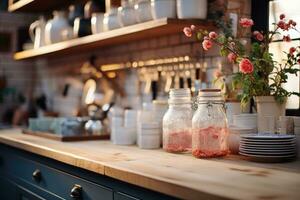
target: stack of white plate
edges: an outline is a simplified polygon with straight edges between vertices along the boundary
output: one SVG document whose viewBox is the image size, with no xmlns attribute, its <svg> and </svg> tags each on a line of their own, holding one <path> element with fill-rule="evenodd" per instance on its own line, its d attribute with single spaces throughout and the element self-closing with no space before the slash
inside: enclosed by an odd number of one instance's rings
<svg viewBox="0 0 300 200">
<path fill-rule="evenodd" d="M 296 157 L 296 140 L 295 135 L 280 135 L 265 133 L 261 133 L 259 134 L 251 134 L 241 135 L 241 138 L 239 152 L 242 155 L 247 156 L 251 158 L 251 160 L 262 162 L 281 162 L 291 160 Z"/>
</svg>

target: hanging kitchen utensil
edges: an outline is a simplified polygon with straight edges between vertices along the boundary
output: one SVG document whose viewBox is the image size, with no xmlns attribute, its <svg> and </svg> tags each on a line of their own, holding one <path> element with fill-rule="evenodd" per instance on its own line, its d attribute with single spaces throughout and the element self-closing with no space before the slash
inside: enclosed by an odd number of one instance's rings
<svg viewBox="0 0 300 200">
<path fill-rule="evenodd" d="M 151 85 L 152 79 L 150 74 L 148 73 L 144 74 L 147 76 L 145 77 L 146 81 L 144 91 L 145 94 L 149 94 L 151 90 Z"/>
<path fill-rule="evenodd" d="M 172 72 L 166 72 L 166 79 L 164 91 L 167 93 L 169 93 L 170 90 L 172 86 L 173 79 L 171 73 Z"/>
<path fill-rule="evenodd" d="M 83 88 L 82 101 L 82 105 L 85 106 L 89 104 L 92 104 L 94 101 L 94 96 L 96 89 L 96 81 L 94 79 L 90 79 L 86 81 Z"/>
</svg>

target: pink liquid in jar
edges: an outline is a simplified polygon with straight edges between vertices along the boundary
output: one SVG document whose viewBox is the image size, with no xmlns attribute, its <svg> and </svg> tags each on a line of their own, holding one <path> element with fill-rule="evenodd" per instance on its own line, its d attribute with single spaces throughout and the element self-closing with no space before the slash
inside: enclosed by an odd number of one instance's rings
<svg viewBox="0 0 300 200">
<path fill-rule="evenodd" d="M 210 126 L 210 127 L 198 129 L 193 130 L 193 145 L 192 152 L 193 156 L 197 157 L 198 158 L 206 158 L 221 157 L 226 155 L 229 153 L 228 142 L 228 128 L 224 127 L 222 127 Z"/>
<path fill-rule="evenodd" d="M 168 152 L 175 153 L 179 153 L 189 151 L 191 150 L 192 142 L 192 135 L 191 131 L 180 131 L 178 132 L 169 132 L 164 136 L 163 143 L 163 149 Z"/>
</svg>

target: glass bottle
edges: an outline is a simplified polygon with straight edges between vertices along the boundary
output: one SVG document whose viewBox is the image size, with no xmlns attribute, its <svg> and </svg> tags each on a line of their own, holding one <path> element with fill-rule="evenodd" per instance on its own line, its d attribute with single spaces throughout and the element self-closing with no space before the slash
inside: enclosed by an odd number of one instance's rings
<svg viewBox="0 0 300 200">
<path fill-rule="evenodd" d="M 191 150 L 192 136 L 191 127 L 192 129 L 192 117 L 193 113 L 191 105 L 191 93 L 190 89 L 171 89 L 170 91 L 168 103 L 169 107 L 163 118 L 163 149 L 168 152 L 176 153 L 185 152 Z"/>
<path fill-rule="evenodd" d="M 198 108 L 193 117 L 192 122 L 193 133 L 192 134 L 192 153 L 195 157 L 200 158 L 207 158 L 224 156 L 229 153 L 228 140 L 228 129 L 227 120 L 224 107 L 225 102 L 223 96 L 222 98 L 221 90 L 217 89 L 205 89 L 200 91 L 198 97 Z"/>
</svg>

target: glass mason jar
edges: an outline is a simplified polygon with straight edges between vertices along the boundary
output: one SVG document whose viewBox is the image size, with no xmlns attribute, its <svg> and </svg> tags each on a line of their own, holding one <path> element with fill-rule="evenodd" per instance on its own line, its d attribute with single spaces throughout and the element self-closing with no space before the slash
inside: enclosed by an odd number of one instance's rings
<svg viewBox="0 0 300 200">
<path fill-rule="evenodd" d="M 222 98 L 221 90 L 215 89 L 206 89 L 204 90 L 200 90 L 198 97 L 198 108 L 193 117 L 192 122 L 192 153 L 195 157 L 200 158 L 207 158 L 224 156 L 229 153 L 228 138 L 228 129 L 227 120 L 224 107 L 225 103 L 223 96 Z"/>
<path fill-rule="evenodd" d="M 192 117 L 193 113 L 191 105 L 191 93 L 190 89 L 171 89 L 169 96 L 169 100 L 168 101 L 169 107 L 163 118 L 163 149 L 168 152 L 178 153 L 183 152 L 190 151 L 192 142 Z"/>
</svg>

